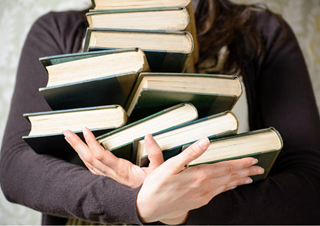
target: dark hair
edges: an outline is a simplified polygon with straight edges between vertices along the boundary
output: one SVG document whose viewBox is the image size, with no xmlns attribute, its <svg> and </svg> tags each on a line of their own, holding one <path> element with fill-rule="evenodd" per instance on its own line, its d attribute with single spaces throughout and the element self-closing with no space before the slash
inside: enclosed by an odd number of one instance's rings
<svg viewBox="0 0 320 226">
<path fill-rule="evenodd" d="M 220 49 L 224 46 L 228 46 L 229 54 L 222 70 L 216 71 L 215 73 L 231 74 L 241 70 L 247 64 L 260 54 L 261 56 L 264 52 L 264 45 L 260 34 L 255 25 L 255 11 L 260 10 L 270 11 L 279 21 L 284 30 L 284 23 L 282 17 L 271 12 L 265 5 L 257 4 L 249 5 L 232 3 L 230 0 L 199 0 L 197 8 L 195 12 L 195 17 L 200 54 L 200 58 L 196 67 L 208 73 L 213 72 L 209 70 L 214 68 L 218 62 L 218 56 Z M 215 59 L 211 65 L 207 65 L 204 69 L 201 64 L 208 57 Z M 249 49 L 244 46 L 250 46 Z"/>
</svg>

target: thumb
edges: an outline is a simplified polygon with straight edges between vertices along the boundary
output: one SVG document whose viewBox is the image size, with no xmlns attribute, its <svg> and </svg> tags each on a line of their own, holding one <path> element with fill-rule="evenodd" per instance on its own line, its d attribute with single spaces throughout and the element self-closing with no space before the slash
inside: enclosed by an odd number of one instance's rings
<svg viewBox="0 0 320 226">
<path fill-rule="evenodd" d="M 153 135 L 147 134 L 144 139 L 147 153 L 148 153 L 148 158 L 150 162 L 149 167 L 149 168 L 154 169 L 160 166 L 164 161 L 162 151 L 158 144 L 157 143 L 152 136 Z"/>
<path fill-rule="evenodd" d="M 187 164 L 201 156 L 207 149 L 208 148 L 210 143 L 208 139 L 209 138 L 203 138 L 194 143 L 181 153 L 180 154 L 176 156 L 171 158 L 165 162 L 166 166 L 165 166 L 169 171 L 171 173 L 175 174 L 180 172 L 184 169 Z"/>
</svg>

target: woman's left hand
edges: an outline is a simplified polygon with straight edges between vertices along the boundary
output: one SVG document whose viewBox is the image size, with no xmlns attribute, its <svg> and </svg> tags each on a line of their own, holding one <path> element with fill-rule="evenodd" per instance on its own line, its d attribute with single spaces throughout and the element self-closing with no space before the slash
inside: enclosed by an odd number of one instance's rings
<svg viewBox="0 0 320 226">
<path fill-rule="evenodd" d="M 146 135 L 145 138 L 146 150 L 148 151 L 148 155 L 150 162 L 149 167 L 141 168 L 124 159 L 118 158 L 109 151 L 104 149 L 96 140 L 92 132 L 88 128 L 83 128 L 83 133 L 86 143 L 85 143 L 75 134 L 69 130 L 64 131 L 63 133 L 67 141 L 74 149 L 82 160 L 86 166 L 93 174 L 107 176 L 119 182 L 120 183 L 133 188 L 140 186 L 143 183 L 146 176 L 163 163 L 163 157 L 162 152 L 158 145 L 153 144 L 156 142 L 151 135 Z"/>
</svg>

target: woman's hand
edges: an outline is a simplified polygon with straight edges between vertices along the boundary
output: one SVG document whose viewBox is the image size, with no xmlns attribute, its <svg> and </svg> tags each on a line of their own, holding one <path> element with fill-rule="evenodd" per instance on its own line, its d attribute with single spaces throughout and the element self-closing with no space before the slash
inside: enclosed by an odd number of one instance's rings
<svg viewBox="0 0 320 226">
<path fill-rule="evenodd" d="M 147 176 L 138 194 L 136 203 L 139 216 L 144 223 L 158 221 L 169 224 L 179 224 L 184 223 L 187 219 L 188 211 L 204 206 L 213 198 L 217 195 L 221 193 L 234 188 L 239 185 L 248 184 L 253 180 L 248 176 L 263 174 L 264 170 L 260 167 L 252 165 L 257 164 L 257 160 L 253 158 L 247 158 L 236 160 L 228 161 L 212 164 L 202 165 L 186 168 L 185 165 L 197 158 L 208 148 L 209 142 L 207 138 L 200 140 L 192 145 L 180 154 L 166 161 Z"/>
<path fill-rule="evenodd" d="M 106 150 L 96 141 L 95 137 L 89 129 L 83 127 L 83 133 L 86 143 L 85 143 L 75 134 L 69 130 L 63 132 L 65 138 L 78 154 L 86 166 L 93 174 L 107 176 L 114 179 L 120 183 L 133 188 L 140 186 L 144 181 L 145 177 L 156 168 L 164 162 L 162 152 L 160 148 L 155 142 L 151 135 L 145 136 L 145 142 L 148 155 L 150 162 L 149 167 L 141 168 L 124 159 L 118 158 L 110 152 Z"/>
</svg>

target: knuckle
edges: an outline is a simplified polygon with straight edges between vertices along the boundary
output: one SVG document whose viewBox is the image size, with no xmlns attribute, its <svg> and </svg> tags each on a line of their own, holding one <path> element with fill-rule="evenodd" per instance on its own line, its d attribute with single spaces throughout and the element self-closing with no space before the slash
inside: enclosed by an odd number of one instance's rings
<svg viewBox="0 0 320 226">
<path fill-rule="evenodd" d="M 233 173 L 232 172 L 230 177 L 231 181 L 232 181 L 236 180 L 239 176 L 240 175 L 236 172 Z"/>
<path fill-rule="evenodd" d="M 193 146 L 195 145 L 191 145 L 186 151 L 186 152 L 190 158 L 194 158 L 193 159 L 198 157 L 198 153 L 195 147 Z"/>
<path fill-rule="evenodd" d="M 99 160 L 97 161 L 102 161 L 104 158 L 104 156 L 102 152 L 98 151 L 99 152 L 94 152 L 93 154 L 95 159 Z"/>
<path fill-rule="evenodd" d="M 84 158 L 85 161 L 91 165 L 93 165 L 93 162 L 94 158 L 90 155 L 85 155 Z"/>
<path fill-rule="evenodd" d="M 229 163 L 226 167 L 226 169 L 225 169 L 227 174 L 229 174 L 233 172 L 234 170 L 234 166 L 230 164 Z"/>
<path fill-rule="evenodd" d="M 199 169 L 197 173 L 197 178 L 196 183 L 198 186 L 202 186 L 202 184 L 206 182 L 209 178 L 208 173 L 207 175 L 204 171 Z"/>
</svg>

